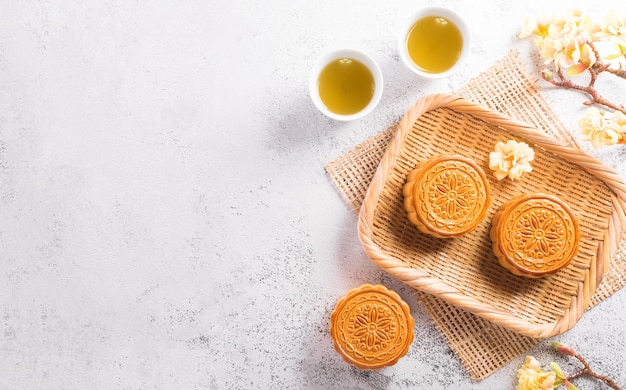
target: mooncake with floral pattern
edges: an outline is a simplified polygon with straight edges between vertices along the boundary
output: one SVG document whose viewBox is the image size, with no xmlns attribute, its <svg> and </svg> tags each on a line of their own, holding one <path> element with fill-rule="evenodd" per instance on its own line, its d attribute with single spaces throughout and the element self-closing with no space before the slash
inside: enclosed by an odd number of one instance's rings
<svg viewBox="0 0 626 390">
<path fill-rule="evenodd" d="M 490 233 L 493 250 L 501 265 L 515 275 L 531 278 L 538 278 L 551 275 L 568 266 L 577 253 L 580 240 L 580 231 L 577 219 L 569 206 L 556 196 L 542 193 L 533 193 L 520 195 L 502 204 L 492 219 L 492 227 Z"/>
<path fill-rule="evenodd" d="M 460 155 L 452 155 L 440 154 L 418 163 L 408 175 L 407 180 L 403 187 L 404 207 L 408 215 L 408 219 L 422 232 L 438 238 L 451 238 L 460 236 L 475 229 L 486 216 L 490 201 L 490 185 L 482 168 L 478 166 L 474 160 Z"/>
</svg>

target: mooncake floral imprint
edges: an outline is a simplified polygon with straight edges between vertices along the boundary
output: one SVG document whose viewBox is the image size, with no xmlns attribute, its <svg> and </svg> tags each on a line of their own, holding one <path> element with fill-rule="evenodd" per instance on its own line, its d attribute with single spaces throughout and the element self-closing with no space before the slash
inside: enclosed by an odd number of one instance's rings
<svg viewBox="0 0 626 390">
<path fill-rule="evenodd" d="M 413 330 L 414 322 L 411 316 L 409 306 L 402 300 L 398 294 L 381 285 L 371 285 L 367 284 L 351 290 L 337 302 L 330 319 L 330 334 L 333 341 L 334 348 L 345 361 L 361 369 L 377 369 L 394 364 L 408 352 L 409 347 L 413 340 Z"/>
<path fill-rule="evenodd" d="M 409 174 L 403 187 L 404 207 L 407 212 L 409 220 L 422 232 L 440 238 L 448 238 L 457 237 L 475 229 L 485 217 L 490 203 L 490 186 L 482 169 L 471 159 L 458 155 L 442 155 L 434 156 L 419 163 Z"/>
<path fill-rule="evenodd" d="M 494 252 L 500 264 L 514 275 L 535 278 L 551 275 L 568 266 L 578 251 L 580 236 L 578 221 L 568 205 L 555 196 L 541 193 L 520 195 L 503 204 L 493 218 L 490 235 Z"/>
</svg>

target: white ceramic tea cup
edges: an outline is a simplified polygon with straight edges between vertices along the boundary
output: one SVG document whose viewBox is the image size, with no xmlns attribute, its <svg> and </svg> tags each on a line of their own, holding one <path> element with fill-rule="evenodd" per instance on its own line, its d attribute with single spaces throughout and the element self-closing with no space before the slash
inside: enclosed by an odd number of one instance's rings
<svg viewBox="0 0 626 390">
<path fill-rule="evenodd" d="M 311 71 L 309 81 L 309 92 L 314 105 L 325 115 L 333 119 L 341 121 L 348 121 L 358 119 L 363 117 L 370 113 L 378 104 L 382 96 L 383 88 L 383 80 L 382 71 L 374 59 L 362 51 L 354 49 L 337 49 L 324 54 L 319 58 Z M 320 97 L 318 84 L 320 75 L 322 71 L 329 63 L 342 58 L 347 58 L 359 61 L 367 67 L 371 73 L 374 79 L 374 92 L 372 97 L 368 104 L 362 109 L 354 114 L 344 115 L 335 113 L 328 109 Z"/>
<path fill-rule="evenodd" d="M 468 55 L 471 44 L 471 35 L 467 24 L 463 18 L 455 12 L 447 8 L 441 7 L 425 7 L 417 11 L 406 20 L 402 26 L 399 42 L 399 49 L 400 57 L 406 66 L 412 71 L 422 77 L 431 79 L 445 77 L 457 71 Z M 463 41 L 461 52 L 457 60 L 452 67 L 444 71 L 434 73 L 424 71 L 412 60 L 408 50 L 407 39 L 412 28 L 417 21 L 430 16 L 439 16 L 448 20 L 458 27 Z"/>
</svg>

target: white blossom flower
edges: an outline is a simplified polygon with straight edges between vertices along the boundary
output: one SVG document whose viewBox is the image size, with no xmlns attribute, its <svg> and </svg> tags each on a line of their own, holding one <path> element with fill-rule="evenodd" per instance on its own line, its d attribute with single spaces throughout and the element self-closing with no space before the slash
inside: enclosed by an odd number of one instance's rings
<svg viewBox="0 0 626 390">
<path fill-rule="evenodd" d="M 547 16 L 542 16 L 538 19 L 537 17 L 533 16 L 529 16 L 525 18 L 521 33 L 519 35 L 520 39 L 526 38 L 534 35 L 539 38 L 545 38 L 548 34 L 548 28 L 550 24 L 550 20 Z"/>
<path fill-rule="evenodd" d="M 600 29 L 593 21 L 590 16 L 584 13 L 579 9 L 573 9 L 563 16 L 552 16 L 539 18 L 527 17 L 519 37 L 523 38 L 533 36 L 545 64 L 554 63 L 557 70 L 562 69 L 570 69 L 569 74 L 578 74 L 591 67 L 597 61 L 589 44 L 592 36 Z"/>
<path fill-rule="evenodd" d="M 524 363 L 517 373 L 518 382 L 515 390 L 545 390 L 552 389 L 555 383 L 556 377 L 556 373 L 552 371 L 547 372 L 543 372 L 538 361 L 533 356 L 527 356 Z"/>
<path fill-rule="evenodd" d="M 621 44 L 626 46 L 626 12 L 622 11 L 623 12 L 612 12 L 607 14 L 602 20 L 602 22 L 599 26 L 598 30 L 594 32 L 593 36 L 595 40 L 606 40 Z"/>
<path fill-rule="evenodd" d="M 511 180 L 519 180 L 524 172 L 529 172 L 533 170 L 530 163 L 534 158 L 534 150 L 527 144 L 523 142 L 517 142 L 513 140 L 508 140 L 506 144 L 502 142 L 498 142 L 495 146 L 495 150 L 490 152 L 490 156 L 489 166 L 494 172 L 495 177 L 500 180 L 508 176 Z"/>
<path fill-rule="evenodd" d="M 608 146 L 618 144 L 626 139 L 626 116 L 622 113 L 618 111 L 611 113 L 601 111 L 594 107 L 590 107 L 586 112 L 579 122 L 579 127 L 583 137 L 586 141 L 590 141 L 595 149 L 598 149 L 605 145 Z"/>
<path fill-rule="evenodd" d="M 611 120 L 608 126 L 612 129 L 622 134 L 626 134 L 626 116 L 625 114 L 619 111 L 614 111 L 611 116 Z"/>
</svg>

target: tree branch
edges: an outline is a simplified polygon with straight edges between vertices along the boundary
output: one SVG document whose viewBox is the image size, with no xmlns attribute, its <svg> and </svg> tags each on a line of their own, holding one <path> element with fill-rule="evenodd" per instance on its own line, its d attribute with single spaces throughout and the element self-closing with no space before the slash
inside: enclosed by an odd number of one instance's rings
<svg viewBox="0 0 626 390">
<path fill-rule="evenodd" d="M 585 359 L 579 354 L 575 354 L 574 357 L 580 361 L 583 364 L 584 368 L 567 377 L 566 379 L 569 380 L 579 377 L 586 374 L 600 380 L 605 383 L 610 387 L 615 390 L 622 390 L 612 379 L 606 376 L 595 373 Z"/>
<path fill-rule="evenodd" d="M 576 90 L 583 92 L 589 95 L 591 99 L 589 101 L 582 103 L 588 106 L 596 104 L 601 105 L 614 110 L 622 112 L 626 115 L 626 108 L 622 105 L 618 105 L 611 102 L 599 94 L 599 92 L 595 89 L 594 84 L 599 72 L 595 71 L 590 68 L 591 79 L 589 84 L 585 86 L 577 84 L 566 78 L 561 69 L 560 68 L 557 72 L 559 80 L 553 79 L 555 78 L 549 80 L 544 77 L 545 80 L 558 87 Z"/>
</svg>

